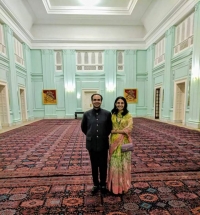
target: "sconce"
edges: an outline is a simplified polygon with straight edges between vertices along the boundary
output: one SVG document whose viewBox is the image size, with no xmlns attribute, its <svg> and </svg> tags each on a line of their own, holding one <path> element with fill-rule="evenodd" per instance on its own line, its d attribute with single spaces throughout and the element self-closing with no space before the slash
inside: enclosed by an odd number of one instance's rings
<svg viewBox="0 0 200 215">
<path fill-rule="evenodd" d="M 81 96 L 80 93 L 77 93 L 77 99 L 80 99 Z"/>
<path fill-rule="evenodd" d="M 115 85 L 112 83 L 110 83 L 106 85 L 106 91 L 110 92 L 114 92 L 115 90 Z"/>
<path fill-rule="evenodd" d="M 65 85 L 65 90 L 68 92 L 74 92 L 75 91 L 75 87 L 74 84 L 70 83 L 66 84 Z"/>
<path fill-rule="evenodd" d="M 200 79 L 200 72 L 198 68 L 196 67 L 198 66 L 194 67 L 194 70 L 193 68 L 191 74 L 192 80 L 196 80 L 195 81 L 199 79 Z"/>
</svg>

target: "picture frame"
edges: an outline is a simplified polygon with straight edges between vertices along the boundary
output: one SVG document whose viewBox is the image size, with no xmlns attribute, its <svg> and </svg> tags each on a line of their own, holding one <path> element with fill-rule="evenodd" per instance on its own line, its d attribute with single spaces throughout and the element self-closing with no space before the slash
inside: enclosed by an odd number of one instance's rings
<svg viewBox="0 0 200 215">
<path fill-rule="evenodd" d="M 53 105 L 57 104 L 57 99 L 56 90 L 54 89 L 46 89 L 42 90 L 42 96 L 43 104 L 46 105 Z"/>
<path fill-rule="evenodd" d="M 138 101 L 138 90 L 135 88 L 128 88 L 124 89 L 124 96 L 128 104 L 129 102 L 130 104 L 133 103 L 137 103 Z"/>
</svg>

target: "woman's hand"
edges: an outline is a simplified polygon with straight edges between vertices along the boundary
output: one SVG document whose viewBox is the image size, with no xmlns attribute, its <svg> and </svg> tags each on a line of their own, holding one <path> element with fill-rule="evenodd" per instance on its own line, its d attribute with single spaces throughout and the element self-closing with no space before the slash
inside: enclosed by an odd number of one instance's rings
<svg viewBox="0 0 200 215">
<path fill-rule="evenodd" d="M 126 133 L 122 130 L 113 129 L 112 131 L 111 129 L 111 133 L 114 134 L 122 134 Z"/>
<path fill-rule="evenodd" d="M 115 129 L 111 130 L 111 132 L 112 134 L 117 133 Z"/>
</svg>

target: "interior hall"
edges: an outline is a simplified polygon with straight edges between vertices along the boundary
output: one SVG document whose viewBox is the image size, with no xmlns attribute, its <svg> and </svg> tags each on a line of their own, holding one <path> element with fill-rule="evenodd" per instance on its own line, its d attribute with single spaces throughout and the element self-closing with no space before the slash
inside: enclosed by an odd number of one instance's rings
<svg viewBox="0 0 200 215">
<path fill-rule="evenodd" d="M 58 0 L 0 0 L 0 214 L 17 215 L 48 214 L 57 215 L 72 214 L 87 215 L 91 214 L 108 215 L 165 215 L 200 215 L 200 38 L 200 0 Z M 96 93 L 103 95 L 101 107 L 109 111 L 113 109 L 115 99 L 119 96 L 124 96 L 128 104 L 128 109 L 133 119 L 133 128 L 131 134 L 134 149 L 131 155 L 131 188 L 123 195 L 114 195 L 108 192 L 104 196 L 100 191 L 94 197 L 90 192 L 93 185 L 90 160 L 86 145 L 86 138 L 81 129 L 81 121 L 84 113 L 93 108 L 91 96 Z"/>
</svg>

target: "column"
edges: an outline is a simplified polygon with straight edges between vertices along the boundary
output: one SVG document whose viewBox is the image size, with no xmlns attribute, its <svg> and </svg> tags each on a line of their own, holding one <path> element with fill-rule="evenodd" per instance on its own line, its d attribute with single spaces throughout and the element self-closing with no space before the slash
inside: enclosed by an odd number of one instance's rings
<svg viewBox="0 0 200 215">
<path fill-rule="evenodd" d="M 15 123 L 13 124 L 19 124 L 17 123 L 21 122 L 21 117 L 19 113 L 19 100 L 18 87 L 16 70 L 15 61 L 14 42 L 13 32 L 11 28 L 7 25 L 4 25 L 5 35 L 6 44 L 7 50 L 7 54 L 9 61 L 9 90 L 10 104 L 11 118 L 11 122 Z"/>
<path fill-rule="evenodd" d="M 171 105 L 172 100 L 171 99 L 173 96 L 173 75 L 171 69 L 171 61 L 173 52 L 174 36 L 175 27 L 173 25 L 170 29 L 169 28 L 165 34 L 165 60 L 164 79 L 163 83 L 164 95 L 164 101 L 163 110 L 163 114 L 162 118 L 168 120 L 170 120 L 170 111 L 172 104 Z"/>
<path fill-rule="evenodd" d="M 27 104 L 28 120 L 30 120 L 34 119 L 33 112 L 33 99 L 32 90 L 31 73 L 32 72 L 31 65 L 31 56 L 30 49 L 27 45 L 27 44 L 24 43 L 23 46 L 23 50 L 25 62 L 27 75 L 26 78 L 26 92 Z"/>
<path fill-rule="evenodd" d="M 114 106 L 114 102 L 116 98 L 116 78 L 117 68 L 117 64 L 116 60 L 117 58 L 116 54 L 117 54 L 116 50 L 105 50 L 105 56 L 104 60 L 105 66 L 104 65 L 105 77 L 105 94 L 102 107 L 103 106 L 106 109 L 110 111 L 112 110 Z"/>
<path fill-rule="evenodd" d="M 191 80 L 190 103 L 189 116 L 188 125 L 193 127 L 196 128 L 200 128 L 200 38 L 200 1 L 197 1 L 199 2 L 195 5 L 194 22 L 194 33 L 193 48 L 192 61 Z"/>
<path fill-rule="evenodd" d="M 64 75 L 65 93 L 65 106 L 66 110 L 65 114 L 66 118 L 74 118 L 74 115 L 77 108 L 77 104 L 76 87 L 75 79 L 76 67 L 76 54 L 75 50 L 63 50 L 63 69 Z"/>
<path fill-rule="evenodd" d="M 147 78 L 148 76 L 147 85 L 147 97 L 146 95 L 147 99 L 147 116 L 149 117 L 153 117 L 153 110 L 154 106 L 153 102 L 154 100 L 153 96 L 154 94 L 153 77 L 152 73 L 153 69 L 153 61 L 155 49 L 155 44 L 152 44 L 147 50 Z"/>
</svg>

